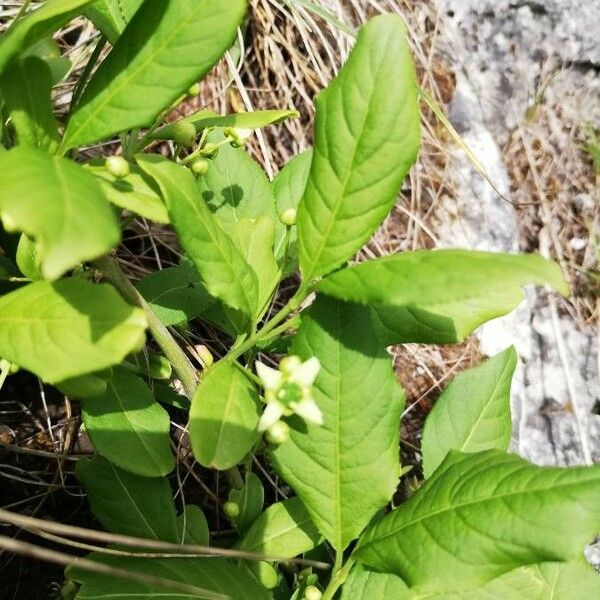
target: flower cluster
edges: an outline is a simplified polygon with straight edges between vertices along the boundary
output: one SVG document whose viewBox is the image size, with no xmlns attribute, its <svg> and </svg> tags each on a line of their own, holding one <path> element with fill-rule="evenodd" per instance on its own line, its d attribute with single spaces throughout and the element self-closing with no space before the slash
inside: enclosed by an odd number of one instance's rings
<svg viewBox="0 0 600 600">
<path fill-rule="evenodd" d="M 323 415 L 314 399 L 312 387 L 320 369 L 320 364 L 317 358 L 313 357 L 303 362 L 296 356 L 289 356 L 282 360 L 278 369 L 274 369 L 260 362 L 256 362 L 256 371 L 264 386 L 264 399 L 266 407 L 258 425 L 259 431 L 265 431 L 274 426 L 283 416 L 298 415 L 306 421 L 318 425 L 323 425 Z"/>
</svg>

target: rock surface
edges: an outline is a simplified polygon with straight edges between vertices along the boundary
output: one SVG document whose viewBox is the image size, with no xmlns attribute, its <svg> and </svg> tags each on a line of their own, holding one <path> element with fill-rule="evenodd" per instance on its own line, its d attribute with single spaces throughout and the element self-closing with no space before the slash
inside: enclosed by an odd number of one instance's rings
<svg viewBox="0 0 600 600">
<path fill-rule="evenodd" d="M 442 15 L 449 57 L 457 75 L 457 89 L 450 108 L 450 119 L 504 196 L 509 197 L 509 179 L 500 150 L 513 128 L 525 121 L 527 108 L 538 101 L 541 86 L 546 100 L 558 101 L 572 117 L 600 125 L 600 0 L 552 0 L 536 1 L 482 0 L 438 0 Z M 545 292 L 528 290 L 525 304 L 509 317 L 495 321 L 481 329 L 481 342 L 484 353 L 493 354 L 512 343 L 517 347 L 521 362 L 513 387 L 514 440 L 513 449 L 529 460 L 541 465 L 569 465 L 600 462 L 600 417 L 596 413 L 600 404 L 597 333 L 593 328 L 583 329 L 560 309 L 562 300 Z M 458 191 L 456 200 L 448 200 L 443 208 L 445 227 L 440 233 L 444 245 L 496 251 L 515 251 L 518 247 L 518 225 L 513 205 L 504 201 L 479 175 L 463 152 L 457 148 L 455 152 Z"/>
</svg>

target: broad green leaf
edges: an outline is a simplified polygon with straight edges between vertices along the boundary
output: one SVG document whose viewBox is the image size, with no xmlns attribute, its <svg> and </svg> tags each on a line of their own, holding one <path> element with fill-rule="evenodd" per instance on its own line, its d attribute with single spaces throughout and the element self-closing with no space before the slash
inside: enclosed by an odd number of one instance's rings
<svg viewBox="0 0 600 600">
<path fill-rule="evenodd" d="M 241 489 L 231 489 L 229 495 L 229 501 L 235 502 L 239 507 L 239 515 L 235 518 L 232 521 L 237 531 L 242 534 L 246 531 L 258 516 L 263 508 L 264 500 L 264 491 L 262 483 L 257 475 L 249 471 L 246 473 L 244 485 Z"/>
<path fill-rule="evenodd" d="M 356 564 L 352 569 L 346 581 L 343 586 L 340 600 L 405 600 L 407 597 L 408 588 L 402 579 L 395 575 L 387 573 L 380 573 L 366 569 L 361 564 Z"/>
<path fill-rule="evenodd" d="M 86 399 L 81 405 L 84 424 L 97 452 L 114 464 L 123 469 L 144 477 L 158 477 L 169 474 L 175 466 L 175 459 L 170 446 L 170 419 L 168 413 L 157 403 L 145 382 L 140 378 L 123 369 L 116 368 L 109 382 L 106 391 L 100 395 Z"/>
<path fill-rule="evenodd" d="M 323 540 L 300 499 L 296 497 L 273 504 L 261 514 L 238 544 L 239 549 L 275 557 L 290 558 L 311 550 Z"/>
<path fill-rule="evenodd" d="M 259 217 L 255 219 L 241 219 L 231 227 L 231 233 L 246 259 L 247 263 L 251 265 L 256 274 L 258 283 L 258 308 L 253 315 L 255 320 L 259 320 L 266 310 L 274 292 L 280 277 L 280 272 L 273 252 L 275 236 L 275 229 L 272 218 L 267 217 Z"/>
<path fill-rule="evenodd" d="M 226 304 L 249 315 L 255 312 L 258 302 L 258 284 L 256 275 L 252 268 L 246 261 L 241 251 L 198 195 L 195 179 L 190 171 L 172 162 L 156 156 L 143 155 L 138 157 L 138 163 L 144 172 L 154 179 L 160 187 L 167 206 L 172 223 L 179 237 L 181 244 L 198 271 L 202 282 L 211 296 L 221 299 Z"/>
<path fill-rule="evenodd" d="M 120 230 L 115 216 L 94 177 L 72 161 L 51 156 L 41 150 L 24 147 L 18 147 L 0 155 L 0 169 L 3 179 L 0 189 L 0 216 L 7 230 L 22 231 L 35 241 L 43 275 L 48 279 L 56 279 L 79 264 L 106 254 L 117 244 L 120 238 Z"/>
<path fill-rule="evenodd" d="M 182 600 L 226 599 L 233 600 L 272 600 L 271 594 L 257 582 L 246 567 L 221 558 L 182 558 L 152 559 L 104 555 L 96 553 L 89 556 L 95 561 L 136 572 L 161 577 L 207 590 L 206 594 L 184 594 L 172 592 L 143 583 L 122 580 L 113 576 L 94 574 L 75 568 L 69 568 L 67 573 L 69 577 L 82 584 L 82 588 L 76 596 L 77 600 L 130 600 L 143 598 L 147 599 Z"/>
<path fill-rule="evenodd" d="M 40 148 L 52 152 L 58 145 L 58 124 L 53 114 L 51 99 L 51 92 L 53 83 L 50 69 L 42 59 L 34 56 L 30 56 L 9 64 L 0 77 L 0 92 L 5 104 L 5 109 L 15 130 L 17 144 Z"/>
<path fill-rule="evenodd" d="M 112 369 L 108 369 L 67 379 L 54 384 L 62 393 L 73 398 L 82 399 L 97 396 L 105 393 L 108 386 L 108 382 L 112 377 Z"/>
<path fill-rule="evenodd" d="M 27 285 L 0 298 L 0 355 L 34 373 L 48 383 L 53 383 L 106 368 L 120 363 L 129 353 L 140 349 L 144 343 L 144 331 L 147 325 L 143 311 L 126 303 L 116 290 L 108 284 L 95 285 L 79 279 L 67 279 L 54 283 L 43 281 Z"/>
<path fill-rule="evenodd" d="M 103 139 L 120 132 L 137 127 L 151 126 L 163 110 L 167 109 L 189 86 L 204 77 L 235 39 L 236 31 L 244 16 L 246 8 L 246 0 L 179 0 L 175 2 L 160 0 L 145 0 L 117 41 L 112 51 L 100 66 L 86 88 L 75 111 L 69 120 L 62 146 L 64 150 Z"/>
<path fill-rule="evenodd" d="M 373 306 L 387 334 L 387 344 L 416 342 L 427 343 L 451 343 L 461 341 L 485 321 L 504 315 L 514 309 L 524 299 L 521 287 L 526 284 L 550 285 L 566 296 L 570 293 L 559 266 L 536 255 L 515 255 L 457 250 L 422 251 L 402 253 L 366 262 L 334 273 L 322 281 L 318 288 L 322 293 L 344 300 Z"/>
<path fill-rule="evenodd" d="M 423 471 L 428 479 L 451 450 L 470 453 L 493 449 L 507 450 L 511 438 L 512 426 L 510 410 L 510 391 L 512 378 L 517 362 L 516 350 L 512 347 L 474 368 L 457 375 L 440 396 L 426 420 L 422 441 Z"/>
<path fill-rule="evenodd" d="M 168 326 L 176 325 L 194 318 L 200 314 L 214 302 L 198 279 L 198 275 L 192 264 L 187 261 L 182 261 L 181 265 L 153 272 L 142 279 L 137 286 L 139 290 L 163 324 Z"/>
<path fill-rule="evenodd" d="M 213 128 L 235 127 L 241 129 L 256 129 L 280 123 L 290 118 L 294 118 L 300 115 L 296 110 L 264 110 L 249 112 L 243 112 L 226 115 L 220 115 L 207 109 L 203 109 L 174 123 L 165 126 L 159 129 L 150 136 L 150 139 L 173 139 L 176 123 L 191 123 L 195 126 L 197 133 L 207 128 Z"/>
<path fill-rule="evenodd" d="M 399 16 L 389 14 L 374 18 L 361 29 L 354 49 L 348 61 L 332 84 L 318 96 L 316 103 L 315 142 L 311 169 L 305 192 L 298 211 L 298 234 L 301 271 L 304 279 L 310 280 L 331 271 L 353 256 L 371 236 L 392 208 L 404 178 L 416 158 L 419 145 L 419 113 L 415 72 L 408 45 L 405 25 Z"/>
<path fill-rule="evenodd" d="M 229 226 L 244 218 L 251 219 L 266 215 L 276 220 L 275 203 L 271 186 L 263 170 L 250 156 L 244 149 L 233 148 L 229 144 L 220 148 L 218 156 L 210 162 L 210 166 L 206 175 L 197 178 L 197 182 L 199 197 L 206 203 L 222 224 Z M 221 135 L 210 136 L 213 142 L 222 139 Z"/>
<path fill-rule="evenodd" d="M 409 589 L 403 581 L 395 575 L 370 571 L 358 564 L 352 570 L 343 588 L 341 600 L 558 600 L 587 599 L 600 597 L 600 578 L 590 565 L 580 562 L 564 563 L 546 562 L 515 569 L 479 587 L 455 593 L 448 588 L 438 592 L 420 591 L 414 588 Z"/>
<path fill-rule="evenodd" d="M 287 209 L 297 209 L 305 190 L 312 162 L 312 150 L 308 150 L 292 158 L 278 174 L 274 179 L 272 183 L 277 214 L 281 215 Z M 298 258 L 297 235 L 297 226 L 292 226 L 290 231 L 289 246 L 287 252 L 287 259 L 284 271 L 290 273 L 296 270 Z M 278 238 L 275 250 L 275 255 L 280 264 L 286 259 L 285 236 Z"/>
<path fill-rule="evenodd" d="M 131 172 L 126 177 L 117 179 L 113 176 L 101 165 L 84 165 L 96 176 L 107 199 L 115 205 L 158 223 L 169 223 L 169 218 L 166 206 L 160 195 L 149 182 L 147 177 L 134 165 L 130 166 Z"/>
<path fill-rule="evenodd" d="M 95 0 L 92 5 L 86 9 L 85 14 L 104 35 L 113 46 L 123 31 L 144 0 Z"/>
<path fill-rule="evenodd" d="M 425 591 L 467 590 L 519 567 L 544 562 L 583 560 L 583 549 L 600 530 L 600 467 L 560 468 L 536 467 L 516 456 L 495 450 L 474 454 L 462 454 L 452 451 L 426 483 L 405 503 L 367 530 L 355 551 L 355 558 L 377 570 L 397 574 L 410 586 Z"/>
<path fill-rule="evenodd" d="M 257 391 L 252 383 L 238 368 L 228 361 L 221 361 L 206 372 L 194 396 L 190 412 L 189 435 L 196 460 L 204 466 L 224 470 L 236 465 L 249 453 L 260 438 L 257 428 L 260 410 L 260 403 Z"/>
<path fill-rule="evenodd" d="M 141 477 L 120 469 L 103 458 L 97 456 L 90 460 L 79 460 L 76 465 L 76 474 L 86 491 L 94 515 L 107 530 L 113 533 L 153 539 L 176 543 L 180 542 L 180 529 L 170 486 L 167 479 L 162 477 L 158 478 Z"/>
<path fill-rule="evenodd" d="M 304 425 L 292 429 L 290 440 L 270 453 L 276 469 L 303 501 L 319 529 L 336 550 L 342 551 L 359 535 L 375 514 L 389 502 L 396 488 L 399 477 L 399 421 L 404 402 L 403 393 L 395 378 L 390 357 L 378 336 L 378 332 L 368 310 L 321 297 L 302 316 L 301 324 L 290 351 L 304 360 L 316 355 L 321 363 L 321 369 L 314 386 L 315 399 L 324 415 L 324 426 Z"/>
<path fill-rule="evenodd" d="M 7 31 L 0 40 L 0 74 L 10 61 L 43 38 L 53 33 L 81 13 L 84 7 L 94 0 L 53 0 L 28 14 Z"/>
<path fill-rule="evenodd" d="M 178 520 L 180 531 L 180 539 L 184 544 L 201 545 L 208 545 L 210 536 L 209 527 L 205 516 L 201 508 L 195 505 L 186 505 L 184 513 L 178 516 Z"/>
</svg>

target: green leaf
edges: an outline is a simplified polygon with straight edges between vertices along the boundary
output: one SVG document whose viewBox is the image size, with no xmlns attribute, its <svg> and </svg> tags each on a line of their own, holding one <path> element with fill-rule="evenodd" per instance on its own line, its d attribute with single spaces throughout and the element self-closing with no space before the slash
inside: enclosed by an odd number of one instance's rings
<svg viewBox="0 0 600 600">
<path fill-rule="evenodd" d="M 241 535 L 249 528 L 260 513 L 263 507 L 264 501 L 264 491 L 262 483 L 256 474 L 247 471 L 245 478 L 244 486 L 240 489 L 231 489 L 229 495 L 228 500 L 236 503 L 239 507 L 240 511 L 238 516 L 232 520 L 234 526 Z"/>
<path fill-rule="evenodd" d="M 155 478 L 141 477 L 120 469 L 103 458 L 97 456 L 91 460 L 79 460 L 76 465 L 76 474 L 88 494 L 88 499 L 94 514 L 106 530 L 113 533 L 159 540 L 175 543 L 180 542 L 180 529 L 170 486 L 166 477 Z"/>
<path fill-rule="evenodd" d="M 5 109 L 15 130 L 18 145 L 25 145 L 43 149 L 51 152 L 58 147 L 58 124 L 53 114 L 51 99 L 51 92 L 53 83 L 50 69 L 43 60 L 34 56 L 30 56 L 18 61 L 12 61 L 0 76 L 0 91 L 5 104 Z"/>
<path fill-rule="evenodd" d="M 408 589 L 403 580 L 395 575 L 386 573 L 378 573 L 367 569 L 357 563 L 352 569 L 342 589 L 341 600 L 405 600 Z"/>
<path fill-rule="evenodd" d="M 167 109 L 189 86 L 204 77 L 235 39 L 237 28 L 244 16 L 246 9 L 246 0 L 179 0 L 175 2 L 160 0 L 146 0 L 132 19 L 108 56 L 100 66 L 86 88 L 76 109 L 69 120 L 62 146 L 64 150 L 103 139 L 132 128 L 152 125 L 163 110 Z"/>
<path fill-rule="evenodd" d="M 463 454 L 451 452 L 429 480 L 406 502 L 369 529 L 361 539 L 355 553 L 358 560 L 378 570 L 397 574 L 411 587 L 419 587 L 425 591 L 465 590 L 480 585 L 513 569 L 542 562 L 582 560 L 584 548 L 600 530 L 600 466 L 559 469 L 533 466 L 519 457 L 494 450 L 475 454 Z"/>
<path fill-rule="evenodd" d="M 29 13 L 6 32 L 3 34 L 0 44 L 0 74 L 10 61 L 40 40 L 59 29 L 82 12 L 83 7 L 89 4 L 94 0 L 51 0 L 36 10 Z"/>
<path fill-rule="evenodd" d="M 123 31 L 144 0 L 96 0 L 91 6 L 86 9 L 85 14 L 104 35 L 113 46 Z"/>
<path fill-rule="evenodd" d="M 170 446 L 170 419 L 168 413 L 157 403 L 145 382 L 140 378 L 123 369 L 115 369 L 104 393 L 95 397 L 87 398 L 81 405 L 85 427 L 98 453 L 120 468 L 144 477 L 160 477 L 171 472 L 175 465 L 175 459 Z"/>
<path fill-rule="evenodd" d="M 422 442 L 423 468 L 425 477 L 429 478 L 451 449 L 469 453 L 493 449 L 507 450 L 511 438 L 512 426 L 510 410 L 510 391 L 512 378 L 517 362 L 516 350 L 512 347 L 474 368 L 457 375 L 436 402 L 425 423 Z"/>
<path fill-rule="evenodd" d="M 0 189 L 0 216 L 6 229 L 22 231 L 35 241 L 44 277 L 48 279 L 56 279 L 79 264 L 106 254 L 120 241 L 120 230 L 116 219 L 99 186 L 93 176 L 70 160 L 52 157 L 41 150 L 24 147 L 18 147 L 0 155 L 0 170 L 4 177 Z"/>
<path fill-rule="evenodd" d="M 536 255 L 515 255 L 457 250 L 424 251 L 402 253 L 366 262 L 334 273 L 322 281 L 318 288 L 323 293 L 346 301 L 368 304 L 374 307 L 387 334 L 387 344 L 416 342 L 425 343 L 452 343 L 461 341 L 482 323 L 510 312 L 524 299 L 521 286 L 526 284 L 549 285 L 568 296 L 569 290 L 559 266 Z"/>
<path fill-rule="evenodd" d="M 151 599 L 180 600 L 187 598 L 197 600 L 220 598 L 227 598 L 231 600 L 272 600 L 270 593 L 256 581 L 247 568 L 221 558 L 181 558 L 153 559 L 104 555 L 96 553 L 89 557 L 98 562 L 140 573 L 157 576 L 205 589 L 211 591 L 206 594 L 184 594 L 172 592 L 148 584 L 123 580 L 113 576 L 91 573 L 75 568 L 69 568 L 68 576 L 83 585 L 77 596 L 77 600 L 129 600 L 143 598 Z"/>
<path fill-rule="evenodd" d="M 126 303 L 114 288 L 107 284 L 96 285 L 79 279 L 68 279 L 53 283 L 43 281 L 30 284 L 0 298 L 0 355 L 34 373 L 48 383 L 53 383 L 106 368 L 120 363 L 129 353 L 140 349 L 144 343 L 144 331 L 147 325 L 143 311 Z"/>
<path fill-rule="evenodd" d="M 271 186 L 263 170 L 250 156 L 244 149 L 233 148 L 229 144 L 220 148 L 219 153 L 210 163 L 210 167 L 206 175 L 197 178 L 197 184 L 200 196 L 206 203 L 222 224 L 229 226 L 243 219 L 251 219 L 266 215 L 276 220 L 275 203 Z M 221 135 L 210 136 L 212 142 L 223 139 Z"/>
<path fill-rule="evenodd" d="M 276 469 L 303 501 L 319 529 L 336 550 L 343 551 L 362 531 L 376 513 L 389 502 L 396 488 L 399 477 L 399 421 L 404 402 L 403 393 L 395 378 L 390 357 L 378 336 L 378 331 L 369 313 L 362 308 L 321 297 L 302 316 L 301 324 L 290 351 L 304 360 L 316 355 L 321 363 L 321 369 L 314 386 L 314 397 L 324 416 L 324 426 L 304 425 L 292 430 L 290 439 L 270 453 Z"/>
<path fill-rule="evenodd" d="M 142 279 L 137 285 L 139 290 L 163 324 L 167 326 L 176 325 L 194 318 L 199 315 L 215 301 L 198 280 L 198 276 L 192 264 L 187 261 L 182 261 L 181 265 L 153 272 Z"/>
<path fill-rule="evenodd" d="M 209 528 L 206 518 L 201 508 L 195 505 L 186 505 L 184 512 L 178 517 L 178 521 L 180 530 L 180 538 L 185 544 L 189 544 L 207 546 L 209 542 L 210 535 Z"/>
<path fill-rule="evenodd" d="M 230 228 L 233 236 L 246 259 L 247 263 L 251 265 L 256 274 L 258 283 L 258 307 L 253 316 L 257 322 L 267 309 L 280 277 L 280 273 L 273 252 L 275 233 L 274 221 L 267 217 L 259 217 L 255 219 L 241 219 Z"/>
<path fill-rule="evenodd" d="M 55 383 L 54 386 L 64 394 L 73 398 L 82 399 L 97 396 L 105 393 L 108 386 L 108 382 L 112 377 L 112 370 L 107 369 L 98 372 L 71 378 Z"/>
<path fill-rule="evenodd" d="M 147 177 L 135 165 L 130 165 L 130 173 L 125 177 L 117 179 L 108 173 L 102 164 L 93 163 L 85 165 L 97 178 L 106 197 L 112 204 L 158 223 L 169 223 L 169 216 L 164 202 Z"/>
<path fill-rule="evenodd" d="M 296 497 L 273 504 L 262 513 L 239 543 L 239 549 L 275 557 L 291 558 L 315 548 L 322 540 L 320 535 L 301 500 Z"/>
<path fill-rule="evenodd" d="M 228 305 L 249 315 L 255 312 L 258 302 L 258 284 L 256 275 L 238 247 L 220 225 L 217 219 L 203 201 L 199 198 L 194 178 L 190 171 L 172 162 L 156 156 L 143 155 L 138 157 L 138 163 L 142 169 L 158 183 L 165 199 L 171 220 L 185 251 L 194 264 L 204 285 L 211 296 L 219 298 Z"/>
<path fill-rule="evenodd" d="M 312 149 L 297 155 L 287 163 L 274 179 L 272 183 L 277 214 L 281 215 L 285 210 L 293 208 L 297 210 L 305 190 L 312 162 Z M 292 226 L 290 231 L 289 248 L 287 254 L 287 263 L 285 267 L 286 274 L 296 270 L 298 258 L 297 235 L 297 226 Z M 275 250 L 275 255 L 279 263 L 285 259 L 285 236 L 278 238 Z"/>
<path fill-rule="evenodd" d="M 399 16 L 389 14 L 374 18 L 361 29 L 354 49 L 348 61 L 332 84 L 316 100 L 315 142 L 312 165 L 305 192 L 298 211 L 298 226 L 300 265 L 303 278 L 308 281 L 331 271 L 353 256 L 371 236 L 392 208 L 404 178 L 416 158 L 419 145 L 419 113 L 415 72 L 408 45 L 405 25 Z"/>
<path fill-rule="evenodd" d="M 189 434 L 195 458 L 203 466 L 224 470 L 236 465 L 249 453 L 260 438 L 257 428 L 260 410 L 260 403 L 257 390 L 248 378 L 232 363 L 222 360 L 207 371 L 194 396 L 190 413 Z"/>
<path fill-rule="evenodd" d="M 149 137 L 154 140 L 163 140 L 174 139 L 176 125 L 182 122 L 191 123 L 195 126 L 197 133 L 207 128 L 215 128 L 234 127 L 242 129 L 256 129 L 283 122 L 285 120 L 299 116 L 298 112 L 294 110 L 264 110 L 248 112 L 241 112 L 223 116 L 207 109 L 203 109 L 191 115 L 180 120 L 160 128 Z"/>
<path fill-rule="evenodd" d="M 41 270 L 40 258 L 34 242 L 25 234 L 21 234 L 15 258 L 17 265 L 22 275 L 32 281 L 44 280 Z"/>
</svg>

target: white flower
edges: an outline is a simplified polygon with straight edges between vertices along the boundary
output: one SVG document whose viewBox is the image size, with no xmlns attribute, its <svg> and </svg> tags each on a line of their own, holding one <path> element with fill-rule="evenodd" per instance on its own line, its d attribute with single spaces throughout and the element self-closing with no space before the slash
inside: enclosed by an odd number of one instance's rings
<svg viewBox="0 0 600 600">
<path fill-rule="evenodd" d="M 320 369 L 320 364 L 317 358 L 313 357 L 304 362 L 294 355 L 282 359 L 278 370 L 257 361 L 256 370 L 265 390 L 264 399 L 267 405 L 258 425 L 259 431 L 264 431 L 279 421 L 281 417 L 296 414 L 308 422 L 318 425 L 323 425 L 323 415 L 313 397 L 312 387 Z"/>
</svg>

